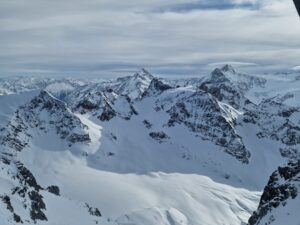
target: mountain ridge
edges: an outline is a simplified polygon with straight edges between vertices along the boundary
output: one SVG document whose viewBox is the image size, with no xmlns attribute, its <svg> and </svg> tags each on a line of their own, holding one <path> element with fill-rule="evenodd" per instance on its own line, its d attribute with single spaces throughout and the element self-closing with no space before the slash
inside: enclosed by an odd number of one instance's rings
<svg viewBox="0 0 300 225">
<path fill-rule="evenodd" d="M 299 106 L 286 104 L 286 101 L 279 101 L 278 95 L 269 90 L 269 83 L 274 83 L 273 78 L 260 77 L 238 72 L 229 64 L 215 70 L 204 79 L 178 80 L 169 80 L 155 77 L 145 70 L 115 80 L 93 83 L 89 82 L 67 86 L 56 85 L 60 81 L 52 81 L 44 87 L 30 86 L 40 90 L 31 95 L 24 92 L 24 103 L 12 105 L 10 110 L 0 110 L 7 120 L 6 126 L 1 128 L 0 146 L 2 172 L 0 178 L 1 186 L 5 188 L 0 193 L 4 209 L 0 212 L 10 225 L 16 222 L 43 224 L 53 224 L 63 221 L 64 213 L 71 215 L 69 210 L 59 212 L 55 209 L 61 201 L 67 204 L 84 219 L 70 218 L 73 224 L 106 224 L 119 225 L 144 223 L 148 225 L 159 222 L 166 225 L 181 224 L 237 224 L 246 223 L 258 205 L 258 216 L 262 208 L 259 204 L 259 198 L 271 173 L 278 167 L 299 156 L 300 118 Z M 37 206 L 38 217 L 33 217 L 28 209 Z M 22 183 L 20 190 L 27 188 L 23 197 L 15 190 Z M 26 199 L 28 204 L 27 209 L 19 204 Z M 14 180 L 15 174 L 26 174 Z M 7 185 L 6 180 L 12 180 L 12 185 Z M 200 209 L 208 216 L 199 215 Z M 30 194 L 31 187 L 35 189 L 34 194 Z M 26 183 L 27 176 L 30 183 Z M 213 208 L 215 214 L 210 213 Z M 290 83 L 286 81 L 287 88 Z"/>
</svg>

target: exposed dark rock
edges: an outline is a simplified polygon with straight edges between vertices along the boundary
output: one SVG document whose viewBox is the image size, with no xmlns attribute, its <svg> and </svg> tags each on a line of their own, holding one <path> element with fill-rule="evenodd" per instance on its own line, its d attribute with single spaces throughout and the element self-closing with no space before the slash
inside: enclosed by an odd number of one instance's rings
<svg viewBox="0 0 300 225">
<path fill-rule="evenodd" d="M 47 188 L 48 192 L 52 193 L 58 196 L 60 195 L 60 190 L 58 186 L 52 185 L 48 187 Z"/>
<path fill-rule="evenodd" d="M 169 113 L 170 117 L 166 126 L 173 126 L 176 124 L 182 124 L 206 140 L 210 140 L 224 149 L 224 151 L 233 156 L 242 162 L 247 163 L 251 153 L 246 149 L 240 136 L 236 133 L 234 128 L 236 124 L 235 118 L 228 114 L 228 118 L 232 117 L 229 121 L 222 116 L 228 113 L 222 109 L 216 100 L 208 94 L 202 91 L 198 91 L 188 96 L 177 100 L 175 104 L 166 112 Z"/>
<path fill-rule="evenodd" d="M 285 158 L 293 159 L 300 158 L 300 153 L 296 148 L 290 147 L 286 147 L 284 148 L 280 148 L 279 150 L 282 157 L 287 157 Z"/>
<path fill-rule="evenodd" d="M 96 208 L 89 206 L 86 202 L 86 206 L 88 209 L 89 214 L 97 217 L 101 217 L 101 214 L 98 208 Z"/>
<path fill-rule="evenodd" d="M 68 139 L 71 143 L 86 142 L 90 142 L 91 140 L 89 134 L 78 134 L 75 133 L 71 134 L 68 138 Z"/>
<path fill-rule="evenodd" d="M 169 139 L 169 136 L 163 132 L 162 131 L 160 132 L 153 132 L 149 133 L 149 136 L 156 140 L 160 141 L 161 142 L 166 139 Z"/>
<path fill-rule="evenodd" d="M 99 108 L 99 105 L 88 100 L 89 99 L 85 99 L 78 103 L 77 107 L 76 105 L 76 108 L 80 108 L 80 107 L 87 110 L 94 110 Z"/>
<path fill-rule="evenodd" d="M 7 146 L 10 148 L 12 148 L 17 151 L 20 151 L 28 145 L 28 141 L 26 139 L 30 137 L 30 136 L 27 131 L 28 126 L 25 124 L 20 115 L 20 111 L 18 109 L 15 113 L 15 121 L 12 121 L 8 123 L 7 127 L 3 129 L 3 134 L 0 138 L 0 141 L 3 146 Z M 21 139 L 20 136 L 24 136 L 26 138 Z"/>
<path fill-rule="evenodd" d="M 256 120 L 258 119 L 258 115 L 256 113 L 249 111 L 248 111 L 244 113 L 243 116 L 243 120 L 245 123 L 249 123 L 256 124 Z"/>
<path fill-rule="evenodd" d="M 20 187 L 22 186 L 18 187 L 20 186 L 16 187 L 12 189 L 12 193 L 13 195 L 17 193 L 20 197 L 24 198 L 27 192 L 28 188 L 25 186 Z"/>
<path fill-rule="evenodd" d="M 4 203 L 5 205 L 6 203 L 6 209 L 7 209 L 13 214 L 13 218 L 16 223 L 23 223 L 22 219 L 21 218 L 18 214 L 16 214 L 10 200 L 10 197 L 6 195 L 2 196 L 0 196 L 0 197 Z"/>
<path fill-rule="evenodd" d="M 107 155 L 110 156 L 114 156 L 116 154 L 112 152 L 108 152 Z"/>
<path fill-rule="evenodd" d="M 160 94 L 165 91 L 169 89 L 173 88 L 173 87 L 165 83 L 157 78 L 153 78 L 147 90 L 143 93 L 142 98 L 148 96 L 154 96 Z"/>
<path fill-rule="evenodd" d="M 150 129 L 152 126 L 152 124 L 147 120 L 143 120 L 143 123 L 147 129 Z"/>
<path fill-rule="evenodd" d="M 10 198 L 9 196 L 5 195 L 0 197 L 4 203 L 5 203 L 7 208 L 10 212 L 14 212 L 14 210 L 11 203 Z"/>
<path fill-rule="evenodd" d="M 21 217 L 14 212 L 14 209 L 11 203 L 10 197 L 6 195 L 2 196 L 0 196 L 0 197 L 5 204 L 6 204 L 6 208 L 13 214 L 13 218 L 16 223 L 23 223 L 23 220 L 22 222 Z"/>
<path fill-rule="evenodd" d="M 269 138 L 274 140 L 279 141 L 286 145 L 291 149 L 294 145 L 300 144 L 300 126 L 292 121 L 290 118 L 294 113 L 299 113 L 299 109 L 276 102 L 272 99 L 266 99 L 257 105 L 251 104 L 244 107 L 245 111 L 243 117 L 243 122 L 255 124 L 261 129 L 256 135 L 260 138 Z"/>
<path fill-rule="evenodd" d="M 229 82 L 229 79 L 227 78 L 226 77 L 223 72 L 223 71 L 225 72 L 227 72 L 223 70 L 222 72 L 222 69 L 216 68 L 211 74 L 211 80 L 214 82 L 222 83 L 225 82 Z"/>
<path fill-rule="evenodd" d="M 16 112 L 14 117 L 5 130 L 4 134 L 0 140 L 4 145 L 17 151 L 20 151 L 28 145 L 28 141 L 32 136 L 30 133 L 31 128 L 47 133 L 52 127 L 61 139 L 66 139 L 72 143 L 89 141 L 89 135 L 85 133 L 88 127 L 81 122 L 79 118 L 74 115 L 67 107 L 65 103 L 52 96 L 47 91 L 42 91 L 41 93 L 28 103 L 20 107 Z M 83 134 L 73 133 L 77 129 L 81 129 Z M 50 116 L 46 119 L 40 115 L 46 113 Z"/>
<path fill-rule="evenodd" d="M 248 224 L 250 225 L 254 225 L 258 224 L 261 219 L 269 214 L 272 210 L 280 205 L 284 206 L 288 203 L 289 199 L 295 199 L 298 193 L 297 183 L 299 187 L 300 177 L 300 160 L 295 160 L 289 162 L 287 166 L 281 167 L 271 175 L 262 195 L 260 201 L 258 208 L 252 215 L 249 219 Z"/>
<path fill-rule="evenodd" d="M 221 71 L 226 72 L 231 72 L 232 74 L 236 74 L 236 72 L 232 66 L 228 64 L 224 65 L 221 69 Z"/>
<path fill-rule="evenodd" d="M 23 223 L 23 221 L 22 221 L 20 216 L 15 213 L 14 212 L 13 217 L 15 222 L 18 223 Z"/>
<path fill-rule="evenodd" d="M 209 78 L 202 83 L 198 88 L 202 90 L 209 93 L 215 97 L 219 100 L 229 104 L 233 107 L 237 109 L 241 108 L 245 102 L 246 105 L 249 100 L 244 96 L 245 92 L 255 85 L 258 86 L 263 86 L 267 80 L 249 75 L 236 73 L 232 66 L 226 65 L 221 69 L 215 69 L 211 74 Z M 230 72 L 231 76 L 234 76 L 236 81 L 232 82 L 226 75 L 227 72 Z"/>
<path fill-rule="evenodd" d="M 115 117 L 116 116 L 116 112 L 110 107 L 106 107 L 108 108 L 105 108 L 101 115 L 98 118 L 102 121 L 108 121 Z"/>
<path fill-rule="evenodd" d="M 3 156 L 2 155 L 1 160 L 4 164 L 10 165 L 10 161 L 7 157 Z"/>
<path fill-rule="evenodd" d="M 111 132 L 111 136 L 113 140 L 117 140 L 117 136 L 112 133 Z"/>
<path fill-rule="evenodd" d="M 46 209 L 46 206 L 43 200 L 43 198 L 41 194 L 40 194 L 36 191 L 32 191 L 28 192 L 28 195 L 31 200 L 31 206 L 30 213 L 31 219 L 35 221 L 38 220 L 47 221 L 47 218 L 43 211 L 44 210 Z"/>
<path fill-rule="evenodd" d="M 22 163 L 18 162 L 16 164 L 18 169 L 18 172 L 17 176 L 21 182 L 30 187 L 32 187 L 37 191 L 41 190 L 42 189 L 40 185 L 39 186 L 34 176 L 33 175 Z"/>
<path fill-rule="evenodd" d="M 283 109 L 283 110 L 278 112 L 278 115 L 284 117 L 290 117 L 293 113 L 297 112 L 297 109 L 295 108 L 289 108 L 287 109 Z"/>
</svg>

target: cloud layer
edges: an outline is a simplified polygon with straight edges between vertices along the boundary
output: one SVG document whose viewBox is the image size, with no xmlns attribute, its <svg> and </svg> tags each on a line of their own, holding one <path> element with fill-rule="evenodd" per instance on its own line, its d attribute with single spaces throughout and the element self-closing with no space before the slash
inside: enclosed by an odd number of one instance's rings
<svg viewBox="0 0 300 225">
<path fill-rule="evenodd" d="M 213 63 L 227 61 L 255 65 L 261 69 L 278 69 L 291 68 L 300 64 L 300 23 L 292 2 L 288 0 L 234 0 L 230 1 L 220 0 L 168 0 L 164 1 L 158 0 L 145 1 L 135 0 L 122 1 L 116 0 L 91 0 L 87 1 L 75 0 L 29 0 L 23 1 L 12 0 L 0 2 L 0 75 L 32 73 L 60 75 L 80 75 L 93 74 L 97 75 L 113 73 L 127 73 L 141 67 L 145 67 L 156 73 L 163 74 L 190 75 L 199 73 Z"/>
</svg>

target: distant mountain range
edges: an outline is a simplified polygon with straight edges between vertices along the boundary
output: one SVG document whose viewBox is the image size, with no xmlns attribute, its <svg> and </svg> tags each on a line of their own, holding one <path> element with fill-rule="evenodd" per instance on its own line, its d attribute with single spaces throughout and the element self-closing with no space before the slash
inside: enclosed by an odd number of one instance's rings
<svg viewBox="0 0 300 225">
<path fill-rule="evenodd" d="M 125 225 L 214 225 L 218 224 L 231 225 L 275 225 L 280 224 L 299 225 L 300 183 L 300 73 L 265 75 L 240 73 L 228 64 L 221 68 L 217 68 L 205 77 L 181 79 L 166 79 L 155 77 L 144 69 L 130 76 L 105 81 L 24 77 L 0 78 L 0 224 L 18 224 L 81 225 L 98 224 Z"/>
</svg>

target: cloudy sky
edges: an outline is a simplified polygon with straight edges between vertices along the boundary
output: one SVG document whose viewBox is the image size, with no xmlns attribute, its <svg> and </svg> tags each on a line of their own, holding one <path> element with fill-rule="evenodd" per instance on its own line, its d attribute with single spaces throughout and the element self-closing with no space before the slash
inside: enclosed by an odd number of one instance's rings
<svg viewBox="0 0 300 225">
<path fill-rule="evenodd" d="M 131 73 L 139 68 L 144 67 L 156 74 L 167 75 L 193 75 L 217 66 L 221 63 L 230 62 L 236 66 L 244 69 L 277 70 L 289 69 L 300 65 L 300 21 L 293 4 L 292 0 L 86 0 L 1 0 L 0 5 L 0 75 L 36 74 L 77 76 Z"/>
</svg>

